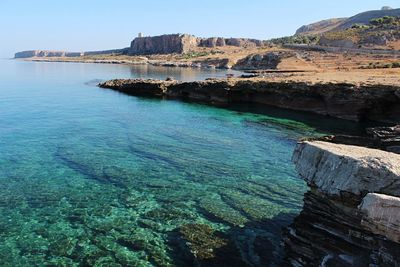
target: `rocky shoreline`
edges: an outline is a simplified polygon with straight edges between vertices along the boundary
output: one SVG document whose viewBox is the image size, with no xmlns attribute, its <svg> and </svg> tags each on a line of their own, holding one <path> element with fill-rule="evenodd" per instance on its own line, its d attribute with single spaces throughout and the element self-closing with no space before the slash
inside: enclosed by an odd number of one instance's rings
<svg viewBox="0 0 400 267">
<path fill-rule="evenodd" d="M 400 196 L 400 155 L 379 150 L 355 146 L 336 144 L 318 141 L 311 142 L 299 142 L 293 156 L 293 160 L 300 175 L 311 188 L 309 192 L 305 194 L 303 210 L 291 226 L 287 228 L 284 234 L 284 240 L 286 253 L 285 264 L 289 266 L 399 266 L 400 262 Z"/>
<path fill-rule="evenodd" d="M 205 81 L 185 82 L 170 80 L 163 81 L 159 80 L 144 80 L 140 79 L 112 80 L 99 84 L 99 87 L 111 89 L 133 96 L 148 96 L 164 98 L 176 98 L 218 105 L 227 105 L 233 103 L 257 103 L 292 110 L 303 111 L 354 121 L 368 120 L 395 124 L 400 123 L 400 86 L 393 85 L 373 84 L 331 83 L 312 83 L 295 81 L 266 79 L 259 78 L 251 79 L 233 79 L 209 79 Z"/>
<path fill-rule="evenodd" d="M 290 226 L 284 230 L 283 239 L 285 254 L 282 266 L 400 266 L 400 165 L 400 126 L 367 129 L 367 135 L 363 137 L 343 136 L 332 136 L 324 137 L 319 140 L 307 140 L 299 142 L 293 154 L 293 160 L 300 177 L 307 182 L 310 189 L 305 195 L 303 210 Z M 400 88 L 396 86 L 373 84 L 317 84 L 285 81 L 281 82 L 255 79 L 232 79 L 218 80 L 212 79 L 207 81 L 189 82 L 146 80 L 112 80 L 98 85 L 103 88 L 107 88 L 131 95 L 183 99 L 221 105 L 237 102 L 261 103 L 277 107 L 311 112 L 354 121 L 367 120 L 395 123 L 400 122 Z"/>
</svg>

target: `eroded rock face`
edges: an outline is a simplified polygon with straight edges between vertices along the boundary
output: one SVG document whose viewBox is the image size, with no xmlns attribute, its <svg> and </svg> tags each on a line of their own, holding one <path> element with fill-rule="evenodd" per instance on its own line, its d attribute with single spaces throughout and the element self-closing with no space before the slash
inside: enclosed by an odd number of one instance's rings
<svg viewBox="0 0 400 267">
<path fill-rule="evenodd" d="M 286 253 L 285 264 L 293 266 L 399 266 L 400 262 L 400 197 L 400 155 L 380 150 L 315 141 L 317 142 L 302 142 L 298 144 L 293 157 L 296 167 L 301 176 L 312 189 L 305 194 L 303 210 L 291 226 L 287 228 L 284 234 L 284 240 Z"/>
<path fill-rule="evenodd" d="M 396 153 L 400 154 L 400 125 L 396 125 L 398 126 L 390 127 L 379 127 L 367 129 L 367 133 L 372 136 L 374 140 L 379 146 L 385 150 Z"/>
<path fill-rule="evenodd" d="M 284 241 L 286 253 L 283 266 L 352 266 L 356 267 L 375 266 L 399 266 L 400 244 L 387 239 L 385 236 L 377 235 L 362 224 L 363 218 L 362 212 L 357 208 L 357 204 L 344 198 L 341 200 L 329 198 L 326 194 L 320 192 L 315 187 L 305 194 L 303 210 L 295 220 L 293 224 L 284 231 Z"/>
<path fill-rule="evenodd" d="M 227 39 L 220 37 L 204 38 L 200 38 L 187 34 L 169 34 L 165 35 L 148 37 L 140 37 L 136 38 L 132 41 L 129 53 L 131 55 L 139 55 L 162 54 L 173 54 L 175 53 L 180 54 L 187 53 L 198 47 L 209 47 L 211 48 L 227 46 L 246 47 L 256 47 L 265 45 L 263 41 L 254 39 L 238 38 L 231 38 Z"/>
<path fill-rule="evenodd" d="M 176 53 L 180 54 L 189 52 L 198 46 L 198 39 L 192 35 L 184 34 L 171 34 L 169 35 L 165 35 L 150 37 L 140 37 L 136 38 L 132 41 L 131 46 L 129 52 L 130 55 L 137 55 L 160 54 L 172 54 Z"/>
<path fill-rule="evenodd" d="M 132 95 L 151 95 L 159 97 L 165 97 L 180 98 L 214 104 L 221 105 L 238 102 L 258 103 L 287 109 L 305 111 L 348 120 L 359 121 L 365 119 L 400 124 L 400 98 L 397 94 L 399 86 L 375 85 L 336 84 L 332 83 L 322 84 L 310 84 L 302 82 L 275 82 L 266 80 L 240 79 L 212 79 L 212 80 L 192 82 L 171 82 L 152 80 L 114 80 L 103 83 L 99 87 L 109 88 Z"/>
<path fill-rule="evenodd" d="M 233 69 L 240 70 L 248 70 L 269 69 L 276 69 L 278 65 L 282 60 L 283 59 L 292 56 L 294 56 L 294 53 L 288 52 L 268 52 L 270 53 L 262 54 L 258 54 L 250 55 L 238 61 L 233 67 Z"/>
<path fill-rule="evenodd" d="M 390 240 L 395 242 L 400 243 L 400 198 L 386 195 L 373 193 L 369 193 L 364 197 L 362 202 L 359 207 L 359 208 L 364 214 L 362 222 L 362 225 L 368 229 L 372 232 L 376 234 L 384 236 Z"/>
<path fill-rule="evenodd" d="M 218 37 L 213 37 L 211 38 L 204 38 L 200 39 L 199 44 L 200 47 L 210 47 L 212 48 L 217 47 L 221 47 L 226 46 L 226 42 L 224 38 Z"/>
</svg>

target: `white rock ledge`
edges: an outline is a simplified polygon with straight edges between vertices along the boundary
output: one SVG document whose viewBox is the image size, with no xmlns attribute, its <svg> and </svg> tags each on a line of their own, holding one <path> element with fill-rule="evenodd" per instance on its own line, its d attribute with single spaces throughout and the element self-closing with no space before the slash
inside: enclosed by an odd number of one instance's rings
<svg viewBox="0 0 400 267">
<path fill-rule="evenodd" d="M 332 196 L 339 196 L 343 193 L 351 193 L 360 196 L 370 193 L 380 193 L 388 195 L 400 197 L 400 155 L 379 150 L 355 146 L 343 145 L 317 141 L 311 142 L 302 142 L 298 144 L 293 155 L 293 160 L 300 175 L 310 186 L 315 186 L 321 191 Z"/>
<path fill-rule="evenodd" d="M 359 208 L 362 212 L 364 216 L 361 224 L 372 232 L 376 234 L 383 235 L 390 240 L 400 243 L 400 198 L 379 194 L 370 193 L 365 196 Z"/>
</svg>

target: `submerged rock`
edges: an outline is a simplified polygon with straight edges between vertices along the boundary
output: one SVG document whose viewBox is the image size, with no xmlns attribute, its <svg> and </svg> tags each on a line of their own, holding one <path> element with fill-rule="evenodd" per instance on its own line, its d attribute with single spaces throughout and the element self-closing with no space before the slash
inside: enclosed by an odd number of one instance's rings
<svg viewBox="0 0 400 267">
<path fill-rule="evenodd" d="M 232 266 L 230 267 L 249 266 L 246 262 L 244 262 L 239 251 L 232 241 L 221 233 L 216 231 L 209 226 L 204 224 L 188 224 L 181 226 L 179 231 L 194 258 L 194 266 Z"/>
</svg>

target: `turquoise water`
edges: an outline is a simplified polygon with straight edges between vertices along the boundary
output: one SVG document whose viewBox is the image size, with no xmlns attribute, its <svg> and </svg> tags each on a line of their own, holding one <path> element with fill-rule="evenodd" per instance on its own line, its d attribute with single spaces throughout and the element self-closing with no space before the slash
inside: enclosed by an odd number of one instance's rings
<svg viewBox="0 0 400 267">
<path fill-rule="evenodd" d="M 281 254 L 280 243 L 280 232 L 300 211 L 306 186 L 296 175 L 290 159 L 296 140 L 301 137 L 318 135 L 318 117 L 299 114 L 282 114 L 276 111 L 248 113 L 248 107 L 234 107 L 225 109 L 180 102 L 131 97 L 93 86 L 95 81 L 113 78 L 143 77 L 164 78 L 168 76 L 188 80 L 226 75 L 221 71 L 174 69 L 62 63 L 36 63 L 0 60 L 0 266 L 191 266 L 200 263 L 204 266 L 265 266 L 278 261 Z"/>
</svg>

